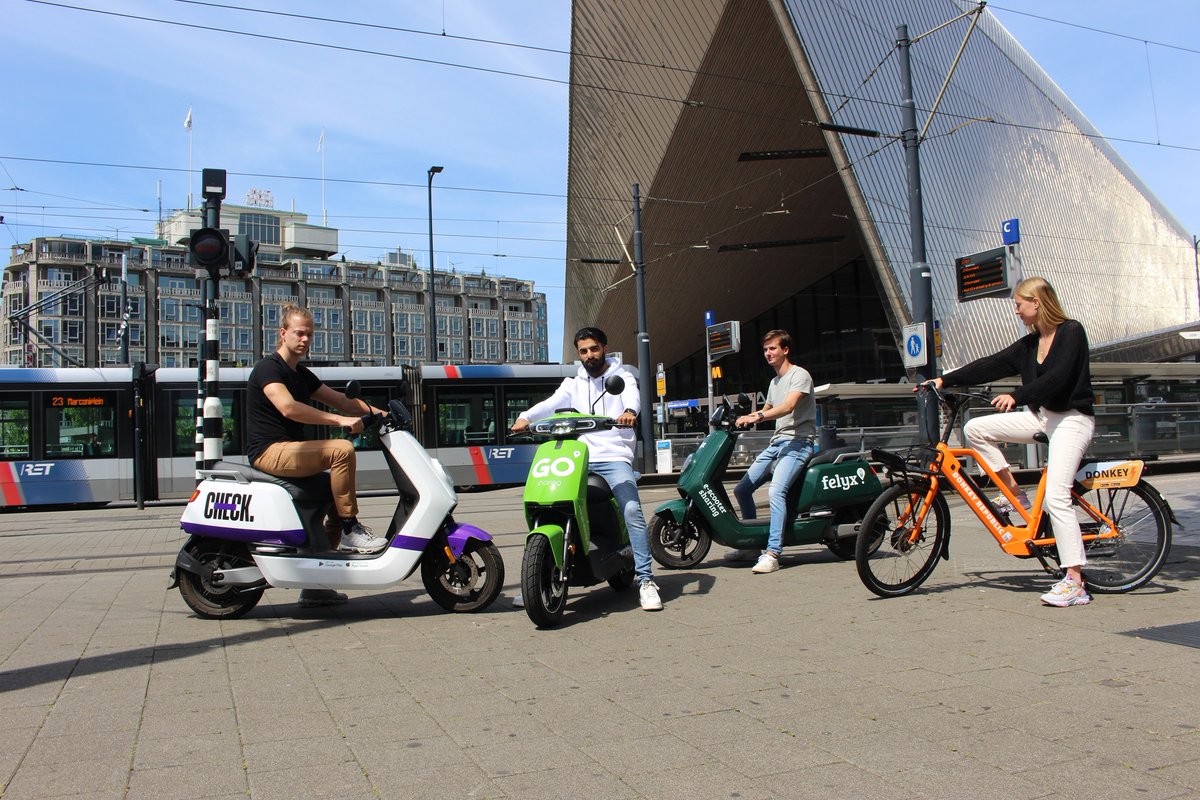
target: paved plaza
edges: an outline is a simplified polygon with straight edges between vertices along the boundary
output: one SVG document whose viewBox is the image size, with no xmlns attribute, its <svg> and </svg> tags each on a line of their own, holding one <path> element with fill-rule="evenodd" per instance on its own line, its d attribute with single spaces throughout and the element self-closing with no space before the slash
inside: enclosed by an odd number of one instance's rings
<svg viewBox="0 0 1200 800">
<path fill-rule="evenodd" d="M 1200 513 L 1195 474 L 1151 476 L 1182 518 L 1169 563 L 1153 585 L 1130 595 L 1100 596 L 1088 607 L 1043 608 L 1036 597 L 1049 584 L 1034 562 L 1008 558 L 956 502 L 951 557 L 913 597 L 879 601 L 862 586 L 853 568 L 817 546 L 790 550 L 777 573 L 758 577 L 716 548 L 693 570 L 658 573 L 665 611 L 642 613 L 635 592 L 575 588 L 561 628 L 539 632 L 510 600 L 517 590 L 523 539 L 518 490 L 463 494 L 456 517 L 497 534 L 507 569 L 505 592 L 489 610 L 473 615 L 446 614 L 426 596 L 416 575 L 390 592 L 353 595 L 350 604 L 332 609 L 300 609 L 294 590 L 270 590 L 246 619 L 219 622 L 198 619 L 166 581 L 181 540 L 178 506 L 0 514 L 0 792 L 5 800 L 67 797 L 128 800 L 358 798 L 887 798 L 1146 798 L 1200 797 L 1200 570 Z M 383 529 L 395 499 L 365 499 L 365 521 Z M 669 485 L 643 489 L 647 511 L 675 494 Z"/>
</svg>

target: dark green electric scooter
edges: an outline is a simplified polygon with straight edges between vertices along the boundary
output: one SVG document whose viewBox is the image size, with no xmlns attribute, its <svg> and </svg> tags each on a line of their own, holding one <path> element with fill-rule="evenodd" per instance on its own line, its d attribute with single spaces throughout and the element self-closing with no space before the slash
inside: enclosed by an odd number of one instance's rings
<svg viewBox="0 0 1200 800">
<path fill-rule="evenodd" d="M 748 412 L 748 401 L 743 394 L 735 409 L 724 400 L 710 420 L 712 430 L 697 450 L 685 463 L 677 485 L 681 498 L 659 506 L 648 526 L 652 556 L 664 567 L 679 569 L 693 567 L 705 558 L 713 541 L 731 548 L 764 550 L 768 541 L 769 519 L 742 520 L 737 516 L 722 481 L 739 434 L 734 424 L 739 411 Z M 841 560 L 854 559 L 858 524 L 875 498 L 882 492 L 882 486 L 873 469 L 856 447 L 836 447 L 814 454 L 798 474 L 789 495 L 789 521 L 784 530 L 783 546 L 823 544 Z"/>
</svg>

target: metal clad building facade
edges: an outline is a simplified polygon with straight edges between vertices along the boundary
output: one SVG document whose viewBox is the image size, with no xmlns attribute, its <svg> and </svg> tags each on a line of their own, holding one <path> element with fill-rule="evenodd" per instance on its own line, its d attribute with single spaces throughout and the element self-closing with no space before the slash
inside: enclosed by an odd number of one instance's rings
<svg viewBox="0 0 1200 800">
<path fill-rule="evenodd" d="M 808 332 L 804 339 L 827 338 L 823 352 L 852 341 L 867 349 L 880 333 L 871 308 L 838 318 L 846 303 L 878 303 L 887 317 L 883 332 L 893 347 L 908 316 L 909 218 L 901 118 L 896 26 L 904 22 L 914 38 L 975 7 L 950 0 L 694 0 L 653 4 L 575 0 L 574 10 L 568 220 L 566 337 L 584 323 L 607 328 L 614 348 L 633 354 L 636 317 L 630 267 L 585 263 L 597 259 L 627 259 L 631 246 L 630 185 L 641 184 L 648 307 L 653 358 L 670 366 L 703 352 L 701 317 L 708 308 L 759 333 L 777 324 Z M 927 247 L 947 369 L 994 350 L 1022 333 L 1005 297 L 957 303 L 954 258 L 1000 246 L 1000 223 L 1019 217 L 1024 275 L 1044 275 L 1057 287 L 1069 313 L 1084 322 L 1096 354 L 1128 360 L 1173 358 L 1195 347 L 1174 332 L 1199 318 L 1193 240 L 989 11 L 982 13 L 920 150 Z M 970 24 L 967 17 L 911 46 L 918 127 L 924 124 Z M 817 121 L 879 130 L 878 140 L 821 131 Z M 862 297 L 862 282 L 845 277 L 857 263 L 871 276 L 873 300 Z M 894 359 L 862 360 L 860 370 L 891 370 Z M 786 299 L 826 284 L 811 300 Z M 748 349 L 757 356 L 756 339 L 743 333 Z"/>
</svg>

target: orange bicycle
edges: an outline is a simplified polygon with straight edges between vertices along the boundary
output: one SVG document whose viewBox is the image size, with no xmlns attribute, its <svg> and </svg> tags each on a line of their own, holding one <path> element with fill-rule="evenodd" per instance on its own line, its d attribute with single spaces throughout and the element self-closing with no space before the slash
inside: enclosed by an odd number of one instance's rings
<svg viewBox="0 0 1200 800">
<path fill-rule="evenodd" d="M 856 543 L 856 566 L 863 583 L 879 597 L 897 597 L 913 592 L 931 575 L 939 559 L 948 559 L 951 521 L 946 491 L 957 492 L 1005 552 L 1016 557 L 1037 559 L 1044 570 L 1059 579 L 1063 574 L 1048 517 L 1042 513 L 1046 474 L 1043 470 L 1031 508 L 1026 511 L 974 449 L 951 447 L 946 442 L 969 398 L 990 399 L 983 395 L 940 391 L 930 385 L 921 387 L 919 401 L 928 402 L 931 393 L 947 411 L 947 421 L 936 446 L 919 446 L 904 454 L 873 449 L 871 457 L 885 467 L 894 480 L 868 509 L 860 525 Z M 1164 497 L 1142 478 L 1142 460 L 1083 463 L 1077 474 L 1071 495 L 1080 520 L 1087 563 L 1084 574 L 1088 589 L 1098 593 L 1130 592 L 1148 583 L 1165 563 L 1170 547 L 1172 523 L 1179 524 Z M 971 456 L 1015 508 L 1011 515 L 999 511 L 963 467 L 962 458 Z M 1034 438 L 1045 443 L 1044 433 Z"/>
</svg>

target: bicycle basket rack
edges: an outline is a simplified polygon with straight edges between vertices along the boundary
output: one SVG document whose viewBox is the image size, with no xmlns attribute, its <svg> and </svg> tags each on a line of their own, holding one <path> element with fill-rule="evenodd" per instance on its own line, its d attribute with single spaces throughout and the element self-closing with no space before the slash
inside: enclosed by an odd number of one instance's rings
<svg viewBox="0 0 1200 800">
<path fill-rule="evenodd" d="M 893 477 L 924 476 L 936 475 L 944 454 L 936 448 L 926 445 L 915 445 L 908 448 L 894 451 L 872 449 L 871 454 L 872 459 L 882 464 Z"/>
</svg>

